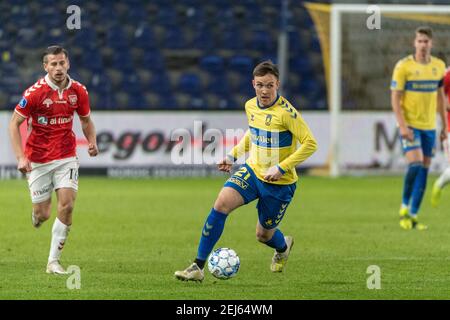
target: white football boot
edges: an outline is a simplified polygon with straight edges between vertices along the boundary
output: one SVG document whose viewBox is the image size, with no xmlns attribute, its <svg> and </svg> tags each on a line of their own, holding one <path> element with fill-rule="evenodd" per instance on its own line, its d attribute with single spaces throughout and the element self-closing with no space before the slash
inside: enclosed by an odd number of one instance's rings
<svg viewBox="0 0 450 320">
<path fill-rule="evenodd" d="M 286 251 L 281 253 L 275 251 L 270 268 L 272 272 L 282 272 L 287 262 L 289 255 L 294 243 L 294 241 L 293 237 L 289 236 L 285 236 L 285 240 L 287 247 Z"/>
<path fill-rule="evenodd" d="M 43 222 L 38 219 L 34 214 L 34 211 L 32 211 L 31 216 L 32 223 L 33 227 L 38 228 L 42 225 Z"/>
<path fill-rule="evenodd" d="M 51 274 L 63 275 L 68 274 L 66 270 L 63 268 L 59 262 L 60 261 L 51 261 L 53 262 L 49 262 L 47 266 L 46 273 Z"/>
<path fill-rule="evenodd" d="M 185 281 L 203 281 L 204 277 L 204 273 L 202 269 L 201 270 L 195 262 L 189 266 L 189 267 L 184 270 L 180 271 L 176 271 L 174 275 L 177 279 Z"/>
</svg>

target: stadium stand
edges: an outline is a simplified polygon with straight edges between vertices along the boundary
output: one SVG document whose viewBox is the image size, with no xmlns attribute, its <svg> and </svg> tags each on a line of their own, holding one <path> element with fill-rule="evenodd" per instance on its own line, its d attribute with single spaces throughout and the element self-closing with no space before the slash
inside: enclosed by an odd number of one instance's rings
<svg viewBox="0 0 450 320">
<path fill-rule="evenodd" d="M 21 93 L 44 74 L 39 61 L 41 53 L 48 45 L 59 44 L 65 46 L 70 54 L 72 77 L 86 84 L 89 90 L 93 109 L 104 110 L 206 109 L 211 110 L 242 109 L 243 101 L 255 94 L 251 85 L 251 72 L 257 62 L 270 58 L 276 62 L 277 48 L 277 35 L 280 25 L 279 9 L 280 0 L 248 0 L 238 1 L 216 0 L 164 0 L 94 1 L 6 0 L 0 2 L 0 109 L 12 109 L 19 100 Z M 320 48 L 312 21 L 301 3 L 292 3 L 288 24 L 289 36 L 289 73 L 286 94 L 301 103 L 301 109 L 326 109 L 326 92 Z M 70 30 L 66 27 L 67 7 L 73 3 L 81 7 L 81 30 Z"/>
</svg>

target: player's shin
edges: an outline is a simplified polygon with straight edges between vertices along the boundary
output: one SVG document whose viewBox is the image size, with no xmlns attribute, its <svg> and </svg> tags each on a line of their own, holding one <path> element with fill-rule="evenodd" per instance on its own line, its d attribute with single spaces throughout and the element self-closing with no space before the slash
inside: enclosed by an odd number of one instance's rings
<svg viewBox="0 0 450 320">
<path fill-rule="evenodd" d="M 70 230 L 70 226 L 64 224 L 56 217 L 52 230 L 52 237 L 50 250 L 48 262 L 50 263 L 54 261 L 58 261 L 59 260 Z"/>
<path fill-rule="evenodd" d="M 208 256 L 212 250 L 219 239 L 223 231 L 226 219 L 228 215 L 224 213 L 218 211 L 213 208 L 210 213 L 207 219 L 203 228 L 201 237 L 198 249 L 197 257 L 195 261 L 200 268 L 203 269 L 206 260 Z"/>
<path fill-rule="evenodd" d="M 403 206 L 404 206 L 408 207 L 410 202 L 411 196 L 412 195 L 416 179 L 422 167 L 423 167 L 421 162 L 413 162 L 408 165 L 408 168 L 405 175 L 404 182 L 403 193 L 402 202 Z"/>
<path fill-rule="evenodd" d="M 423 197 L 426 188 L 428 172 L 428 168 L 424 167 L 422 167 L 419 172 L 415 181 L 412 195 L 412 199 L 411 210 L 410 214 L 413 218 L 418 213 Z"/>
</svg>

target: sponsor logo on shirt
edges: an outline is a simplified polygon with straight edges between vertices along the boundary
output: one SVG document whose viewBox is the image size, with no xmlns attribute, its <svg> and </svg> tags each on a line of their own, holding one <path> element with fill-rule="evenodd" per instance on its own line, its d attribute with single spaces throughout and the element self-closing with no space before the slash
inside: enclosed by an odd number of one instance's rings
<svg viewBox="0 0 450 320">
<path fill-rule="evenodd" d="M 39 124 L 44 125 L 62 125 L 67 124 L 72 122 L 73 118 L 73 116 L 63 117 L 58 117 L 48 118 L 44 116 L 38 116 L 37 121 Z"/>
<path fill-rule="evenodd" d="M 38 119 L 38 123 L 42 125 L 46 125 L 48 124 L 48 120 L 47 117 L 43 116 L 39 116 Z"/>
<path fill-rule="evenodd" d="M 19 103 L 19 107 L 23 109 L 24 108 L 26 107 L 27 103 L 27 99 L 24 97 L 23 96 Z"/>
<path fill-rule="evenodd" d="M 61 125 L 65 124 L 70 123 L 72 122 L 73 116 L 69 116 L 67 117 L 59 117 L 51 118 L 49 122 L 51 126 L 52 125 Z"/>
<path fill-rule="evenodd" d="M 47 108 L 50 108 L 50 105 L 54 103 L 53 102 L 50 98 L 48 98 L 43 101 L 44 106 L 45 104 Z"/>
</svg>

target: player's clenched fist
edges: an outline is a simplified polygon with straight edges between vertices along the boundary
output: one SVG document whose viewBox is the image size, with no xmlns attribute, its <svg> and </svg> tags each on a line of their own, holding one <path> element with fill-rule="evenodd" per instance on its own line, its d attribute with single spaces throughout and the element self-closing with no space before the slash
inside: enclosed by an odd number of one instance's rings
<svg viewBox="0 0 450 320">
<path fill-rule="evenodd" d="M 279 166 L 274 166 L 269 169 L 264 177 L 265 180 L 268 181 L 278 181 L 283 175 L 280 171 L 278 167 Z"/>
<path fill-rule="evenodd" d="M 98 155 L 98 148 L 96 144 L 94 144 L 90 143 L 88 148 L 88 152 L 91 157 L 94 157 Z"/>
<path fill-rule="evenodd" d="M 224 158 L 224 159 L 217 163 L 219 171 L 228 172 L 230 172 L 232 167 L 232 164 L 228 158 Z"/>
<path fill-rule="evenodd" d="M 31 172 L 31 164 L 29 160 L 27 158 L 23 157 L 19 159 L 18 164 L 18 170 L 23 173 L 26 173 Z"/>
</svg>

